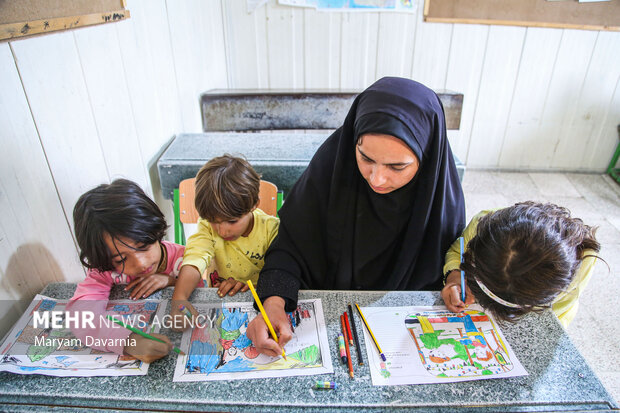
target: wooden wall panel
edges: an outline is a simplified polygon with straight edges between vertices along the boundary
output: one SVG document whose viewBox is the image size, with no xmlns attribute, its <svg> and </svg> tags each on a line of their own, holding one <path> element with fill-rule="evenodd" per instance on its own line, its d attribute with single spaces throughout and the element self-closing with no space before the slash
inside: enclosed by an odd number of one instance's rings
<svg viewBox="0 0 620 413">
<path fill-rule="evenodd" d="M 423 22 L 423 18 L 422 7 L 418 7 L 417 20 L 413 53 L 413 63 L 410 77 L 415 80 L 420 82 L 433 89 L 444 89 L 445 85 L 447 74 L 452 33 L 454 25 L 441 23 L 433 24 L 428 24 Z"/>
<path fill-rule="evenodd" d="M 572 142 L 571 138 L 572 132 L 571 125 L 575 116 L 580 96 L 596 41 L 599 33 L 592 31 L 563 30 L 562 38 L 551 78 L 545 106 L 541 119 L 536 139 L 547 141 L 549 145 L 545 151 L 541 150 L 530 154 L 532 162 L 539 168 L 557 167 L 570 169 L 570 165 L 565 164 L 565 154 L 571 151 Z"/>
<path fill-rule="evenodd" d="M 361 90 L 373 83 L 375 79 L 377 48 L 378 15 L 375 13 L 342 13 L 341 21 L 340 87 L 346 89 L 357 89 Z"/>
<path fill-rule="evenodd" d="M 377 45 L 376 69 L 375 78 L 377 79 L 386 76 L 390 76 L 409 77 L 413 59 L 413 55 L 414 35 L 417 21 L 414 13 L 379 13 L 379 23 L 377 35 L 378 40 Z"/>
<path fill-rule="evenodd" d="M 501 156 L 502 146 L 514 91 L 526 28 L 491 26 L 489 33 L 481 75 L 477 102 L 472 123 L 472 130 L 468 152 L 465 162 L 468 167 L 481 167 L 496 168 L 501 167 L 499 160 Z"/>
<path fill-rule="evenodd" d="M 168 64 L 175 72 L 175 76 L 167 79 L 176 79 L 178 90 L 178 95 L 183 123 L 183 132 L 200 132 L 202 128 L 199 100 L 201 93 L 208 89 L 226 87 L 227 83 L 226 74 L 223 27 L 219 2 L 196 0 L 178 2 L 174 1 L 166 3 L 170 36 L 169 42 L 172 46 L 170 60 Z M 162 36 L 162 41 L 169 40 Z M 164 46 L 168 49 L 168 45 L 160 44 Z M 165 24 L 160 27 L 165 28 Z"/>
<path fill-rule="evenodd" d="M 82 69 L 100 147 L 107 166 L 110 179 L 121 178 L 131 179 L 143 188 L 148 189 L 150 185 L 146 173 L 146 163 L 142 155 L 136 131 L 119 44 L 118 35 L 115 25 L 100 25 L 87 30 L 75 31 L 75 40 Z M 106 178 L 99 183 L 107 182 Z M 106 49 L 106 54 L 100 51 Z"/>
<path fill-rule="evenodd" d="M 607 165 L 618 142 L 618 134 L 615 126 L 620 124 L 620 109 L 617 96 L 620 78 L 620 38 L 619 33 L 600 31 L 583 87 L 578 113 L 584 121 L 575 129 L 582 134 L 573 137 L 583 144 L 571 149 L 578 150 L 583 147 L 583 156 L 577 163 L 581 169 L 591 170 L 602 164 Z"/>
<path fill-rule="evenodd" d="M 445 88 L 463 93 L 464 97 L 459 131 L 448 131 L 450 143 L 453 151 L 462 161 L 466 160 L 468 151 L 480 86 L 482 67 L 484 60 L 489 31 L 489 26 L 473 25 L 455 25 L 452 35 L 450 54 Z"/>
<path fill-rule="evenodd" d="M 304 87 L 313 89 L 324 88 L 336 88 L 340 86 L 340 50 L 341 18 L 340 14 L 331 13 L 327 14 L 311 9 L 304 9 L 303 53 Z"/>
<path fill-rule="evenodd" d="M 228 73 L 228 86 L 235 88 L 268 88 L 268 65 L 266 39 L 266 7 L 260 7 L 250 14 L 246 10 L 246 2 L 238 1 L 222 2 Z"/>
<path fill-rule="evenodd" d="M 540 136 L 538 132 L 541 119 L 547 102 L 548 90 L 556 60 L 562 33 L 562 30 L 549 30 L 537 28 L 527 28 L 512 99 L 510 103 L 510 110 L 499 160 L 499 164 L 509 168 L 534 167 L 541 167 L 536 162 L 537 154 L 553 151 L 553 142 L 546 136 Z"/>
<path fill-rule="evenodd" d="M 60 202 L 56 184 L 52 175 L 28 104 L 9 43 L 0 43 L 0 124 L 2 148 L 0 152 L 0 265 L 0 300 L 16 300 L 15 302 L 1 301 L 0 336 L 15 322 L 35 294 L 51 281 L 75 281 L 84 278 L 84 271 L 78 261 L 75 247 L 63 208 Z"/>
<path fill-rule="evenodd" d="M 73 207 L 79 196 L 85 191 L 100 183 L 108 181 L 109 171 L 100 143 L 80 60 L 73 33 L 64 32 L 34 38 L 11 42 L 18 68 L 43 149 L 46 155 L 66 215 L 71 216 Z"/>
</svg>

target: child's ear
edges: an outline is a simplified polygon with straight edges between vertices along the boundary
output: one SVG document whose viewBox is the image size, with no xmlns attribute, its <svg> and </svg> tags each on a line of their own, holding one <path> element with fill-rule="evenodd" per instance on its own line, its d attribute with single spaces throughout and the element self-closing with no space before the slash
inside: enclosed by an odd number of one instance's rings
<svg viewBox="0 0 620 413">
<path fill-rule="evenodd" d="M 260 201 L 260 197 L 259 199 L 250 211 L 251 212 L 252 212 L 258 208 Z"/>
</svg>

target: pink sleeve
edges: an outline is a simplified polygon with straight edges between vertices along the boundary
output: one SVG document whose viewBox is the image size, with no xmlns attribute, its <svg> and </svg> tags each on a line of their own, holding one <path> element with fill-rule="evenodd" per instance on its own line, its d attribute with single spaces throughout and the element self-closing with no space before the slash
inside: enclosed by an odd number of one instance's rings
<svg viewBox="0 0 620 413">
<path fill-rule="evenodd" d="M 93 323 L 96 328 L 73 328 L 71 329 L 76 338 L 80 339 L 82 344 L 86 345 L 88 336 L 90 341 L 105 343 L 118 343 L 123 341 L 115 339 L 127 339 L 131 332 L 126 329 L 113 324 L 107 328 L 105 324 L 101 325 L 101 317 L 105 318 L 107 305 L 111 288 L 113 284 L 112 271 L 102 272 L 95 270 L 90 270 L 85 280 L 79 284 L 73 296 L 65 308 L 69 312 L 73 312 L 88 311 L 94 313 L 94 318 Z M 89 346 L 94 349 L 117 354 L 122 355 L 124 351 L 124 346 L 120 345 L 106 345 L 101 346 L 93 345 Z"/>
<path fill-rule="evenodd" d="M 166 274 L 175 276 L 176 277 L 178 276 L 182 262 L 185 246 L 165 241 L 162 241 L 162 243 L 165 247 L 167 252 L 167 265 L 165 271 Z"/>
</svg>

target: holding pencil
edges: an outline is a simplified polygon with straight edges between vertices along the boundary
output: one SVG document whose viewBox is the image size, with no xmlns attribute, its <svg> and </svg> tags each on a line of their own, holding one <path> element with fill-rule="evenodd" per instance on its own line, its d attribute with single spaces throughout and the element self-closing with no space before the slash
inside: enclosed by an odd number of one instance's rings
<svg viewBox="0 0 620 413">
<path fill-rule="evenodd" d="M 168 344 L 163 340 L 149 334 L 143 331 L 126 324 L 122 321 L 114 318 L 110 315 L 107 315 L 107 318 L 117 324 L 143 337 L 156 341 L 166 344 Z M 177 347 L 172 348 L 176 353 L 182 355 L 186 354 Z"/>
<path fill-rule="evenodd" d="M 277 336 L 260 300 L 253 285 L 251 280 L 247 280 L 247 284 L 251 292 L 260 311 L 274 341 L 279 344 L 279 341 Z M 285 352 L 282 347 L 282 355 L 285 360 L 287 360 Z"/>
</svg>

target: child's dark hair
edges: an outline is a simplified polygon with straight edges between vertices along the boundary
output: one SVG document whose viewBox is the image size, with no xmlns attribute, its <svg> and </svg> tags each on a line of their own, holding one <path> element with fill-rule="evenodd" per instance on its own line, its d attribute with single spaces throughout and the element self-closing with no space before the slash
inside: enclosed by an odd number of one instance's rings
<svg viewBox="0 0 620 413">
<path fill-rule="evenodd" d="M 596 229 L 584 224 L 581 219 L 571 217 L 568 209 L 549 203 L 545 204 L 530 202 L 523 202 L 488 214 L 480 219 L 477 228 L 477 234 L 469 241 L 462 266 L 465 272 L 468 286 L 479 303 L 502 320 L 512 321 L 531 311 L 539 311 L 551 305 L 557 296 L 568 288 L 584 256 L 584 250 L 600 251 L 600 245 L 595 238 Z M 500 304 L 488 296 L 476 281 L 476 277 L 489 290 L 501 299 L 518 306 L 514 308 Z"/>
<path fill-rule="evenodd" d="M 105 271 L 113 270 L 112 256 L 104 240 L 105 232 L 115 239 L 122 237 L 128 238 L 140 244 L 149 245 L 162 240 L 165 234 L 167 226 L 164 216 L 156 204 L 143 191 L 139 186 L 130 180 L 118 179 L 109 184 L 103 184 L 86 192 L 78 199 L 73 212 L 74 225 L 77 242 L 80 249 L 80 260 L 87 268 Z"/>
<path fill-rule="evenodd" d="M 218 220 L 232 220 L 237 219 L 249 212 L 258 204 L 260 184 L 260 177 L 245 159 L 226 154 L 219 157 L 213 158 L 204 165 L 197 174 L 195 188 L 195 207 L 201 217 L 212 222 Z"/>
</svg>

